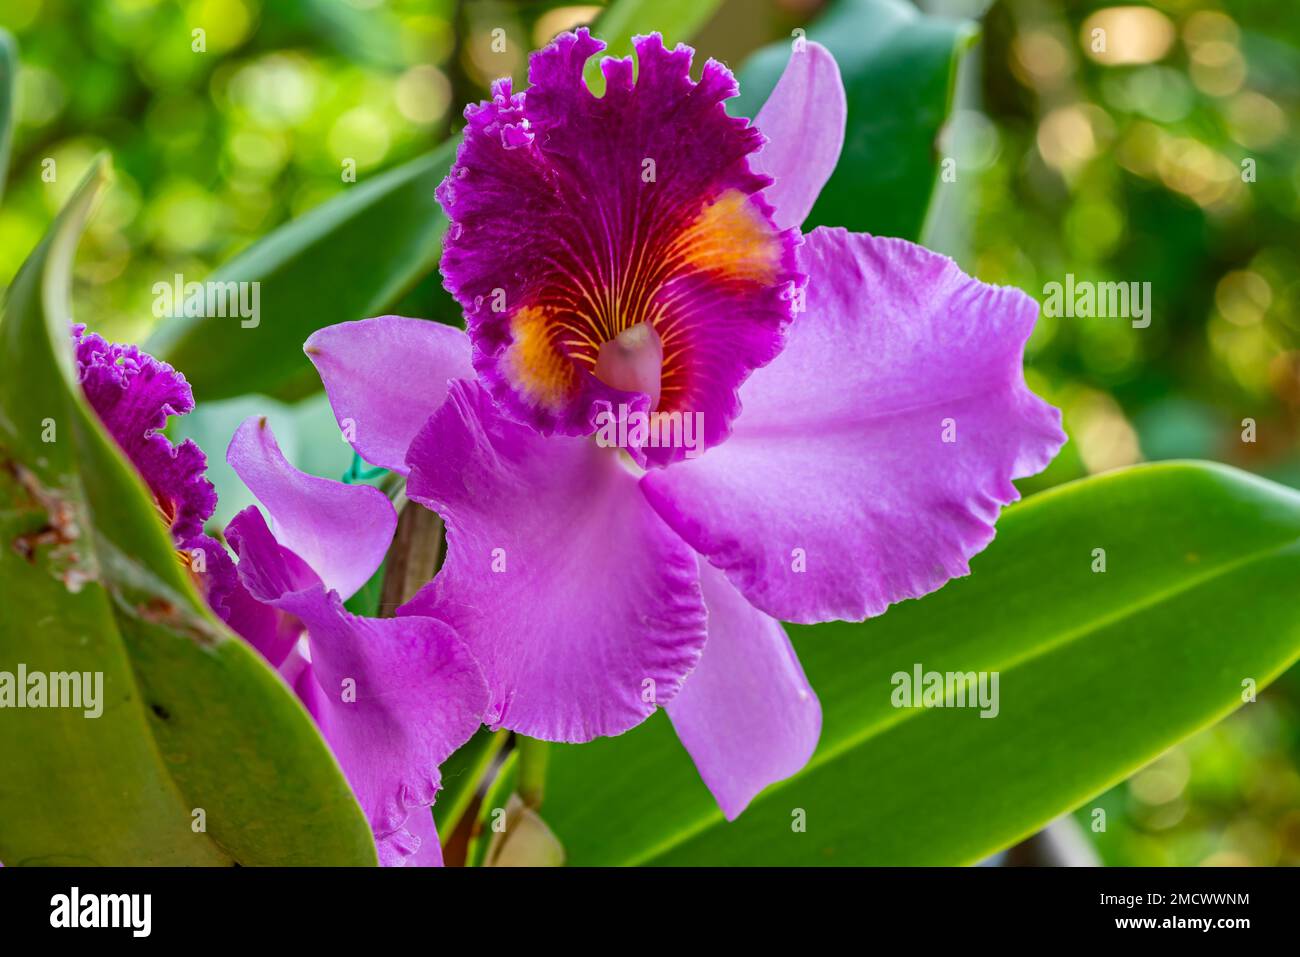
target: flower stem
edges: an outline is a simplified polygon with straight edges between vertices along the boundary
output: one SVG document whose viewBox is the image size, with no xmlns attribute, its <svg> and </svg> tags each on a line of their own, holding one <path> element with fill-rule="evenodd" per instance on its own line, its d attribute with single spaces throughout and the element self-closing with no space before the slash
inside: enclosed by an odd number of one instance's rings
<svg viewBox="0 0 1300 957">
<path fill-rule="evenodd" d="M 410 600 L 419 589 L 432 578 L 442 561 L 443 525 L 437 513 L 414 503 L 408 502 L 401 508 L 394 539 L 387 556 L 379 607 L 380 616 L 393 616 L 399 606 Z"/>
<path fill-rule="evenodd" d="M 549 756 L 549 742 L 531 738 L 516 734 L 515 739 L 515 746 L 518 753 L 518 766 L 517 789 L 521 798 L 528 807 L 535 809 L 540 807 L 543 799 Z"/>
</svg>

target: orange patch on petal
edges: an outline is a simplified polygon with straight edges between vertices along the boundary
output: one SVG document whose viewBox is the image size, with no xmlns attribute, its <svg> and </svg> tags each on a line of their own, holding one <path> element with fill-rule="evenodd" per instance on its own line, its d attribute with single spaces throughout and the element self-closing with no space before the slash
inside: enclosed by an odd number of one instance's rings
<svg viewBox="0 0 1300 957">
<path fill-rule="evenodd" d="M 538 307 L 526 307 L 519 310 L 511 319 L 512 342 L 504 356 L 505 369 L 516 387 L 533 403 L 551 409 L 561 408 L 576 386 L 576 370 L 570 359 L 558 350 L 553 340 L 546 312 Z"/>
<path fill-rule="evenodd" d="M 677 237 L 668 253 L 672 259 L 680 258 L 692 268 L 726 279 L 768 284 L 775 281 L 780 270 L 783 247 L 777 231 L 754 204 L 751 197 L 733 188 L 722 193 L 717 200 L 704 208 L 692 224 Z"/>
<path fill-rule="evenodd" d="M 663 407 L 676 407 L 685 387 L 683 362 L 688 360 L 677 338 L 683 315 L 677 295 L 661 296 L 665 284 L 694 275 L 731 287 L 763 287 L 777 282 L 783 271 L 784 246 L 781 234 L 755 204 L 753 196 L 731 188 L 700 210 L 693 221 L 668 242 L 643 246 L 612 289 L 587 289 L 582 296 L 572 296 L 569 308 L 534 305 L 523 307 L 510 319 L 512 341 L 503 358 L 503 370 L 514 386 L 529 403 L 558 413 L 577 392 L 582 371 L 594 372 L 602 344 L 642 322 L 652 327 L 662 338 Z"/>
</svg>

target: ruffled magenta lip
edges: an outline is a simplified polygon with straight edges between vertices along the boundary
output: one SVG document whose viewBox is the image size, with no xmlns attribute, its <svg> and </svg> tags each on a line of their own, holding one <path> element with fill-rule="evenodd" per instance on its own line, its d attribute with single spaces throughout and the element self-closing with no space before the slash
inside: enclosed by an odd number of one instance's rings
<svg viewBox="0 0 1300 957">
<path fill-rule="evenodd" d="M 700 416 L 705 447 L 723 442 L 739 409 L 736 391 L 750 373 L 778 355 L 803 277 L 797 266 L 798 230 L 777 228 L 763 192 L 773 178 L 753 171 L 749 159 L 765 140 L 747 120 L 728 116 L 722 104 L 738 90 L 727 68 L 710 59 L 696 82 L 689 77 L 693 51 L 682 45 L 668 51 L 658 34 L 635 38 L 636 77 L 632 58 L 601 60 L 607 92 L 596 98 L 582 79 L 584 64 L 605 45 L 581 29 L 561 36 L 530 59 L 530 88 L 517 94 L 508 79 L 494 84 L 492 99 L 466 109 L 467 126 L 454 166 L 437 193 L 451 221 L 441 262 L 444 284 L 464 308 L 476 375 L 510 416 L 544 434 L 592 435 L 602 415 L 618 409 Z M 653 409 L 646 393 L 617 388 L 596 375 L 601 347 L 642 322 L 654 328 L 664 347 L 659 402 Z M 659 466 L 686 456 L 684 447 L 631 449 L 640 462 Z"/>
<path fill-rule="evenodd" d="M 149 487 L 177 544 L 201 534 L 204 522 L 214 513 L 217 499 L 214 487 L 205 477 L 206 457 L 191 439 L 174 446 L 163 432 L 170 416 L 188 414 L 194 407 L 192 391 L 181 373 L 133 345 L 111 344 L 79 323 L 72 328 L 78 377 L 88 402 Z"/>
</svg>

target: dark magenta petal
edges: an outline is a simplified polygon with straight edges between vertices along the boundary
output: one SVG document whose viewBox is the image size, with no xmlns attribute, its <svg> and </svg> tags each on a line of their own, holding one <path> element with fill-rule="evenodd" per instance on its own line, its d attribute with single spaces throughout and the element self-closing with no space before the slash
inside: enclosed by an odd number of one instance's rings
<svg viewBox="0 0 1300 957">
<path fill-rule="evenodd" d="M 200 534 L 204 523 L 213 513 L 217 500 L 213 485 L 205 479 L 206 457 L 191 439 L 174 446 L 162 432 L 170 415 L 183 415 L 193 410 L 193 392 L 181 373 L 132 345 L 110 344 L 97 334 L 87 334 L 81 325 L 73 327 L 77 373 L 88 402 L 148 485 L 178 543 Z"/>
<path fill-rule="evenodd" d="M 584 438 L 542 435 L 501 415 L 481 385 L 461 380 L 452 384 L 447 402 L 434 414 L 410 447 L 407 493 L 411 500 L 435 509 L 447 523 L 447 558 L 440 572 L 399 614 L 426 614 L 451 623 L 483 666 L 493 696 L 485 721 L 538 739 L 575 742 L 626 732 L 674 696 L 697 661 L 705 639 L 705 616 L 695 556 L 648 506 L 617 452 Z"/>
<path fill-rule="evenodd" d="M 514 94 L 507 79 L 495 84 L 493 99 L 466 110 L 467 125 L 456 163 L 437 193 L 451 220 L 441 263 L 445 284 L 464 307 L 476 371 L 508 413 L 543 433 L 590 434 L 601 411 L 626 404 L 630 411 L 645 411 L 650 397 L 621 390 L 595 376 L 601 345 L 643 322 L 655 329 L 664 349 L 658 412 L 699 415 L 705 446 L 723 441 L 739 408 L 736 390 L 749 374 L 778 354 L 800 277 L 794 253 L 798 232 L 778 230 L 760 192 L 771 180 L 750 170 L 748 157 L 764 142 L 758 130 L 726 114 L 722 102 L 736 94 L 735 79 L 723 65 L 708 60 L 697 84 L 690 77 L 691 49 L 666 50 L 659 35 L 636 38 L 636 81 L 632 59 L 605 59 L 606 95 L 594 97 L 582 79 L 583 64 L 604 45 L 582 30 L 562 35 L 530 59 L 530 89 Z M 647 451 L 652 463 L 670 461 L 683 455 L 681 448 Z"/>
</svg>

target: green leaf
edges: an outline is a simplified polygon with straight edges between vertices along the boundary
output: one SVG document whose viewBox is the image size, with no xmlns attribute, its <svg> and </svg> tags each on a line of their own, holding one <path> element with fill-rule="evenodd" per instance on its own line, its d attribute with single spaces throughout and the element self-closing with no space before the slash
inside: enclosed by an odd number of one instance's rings
<svg viewBox="0 0 1300 957">
<path fill-rule="evenodd" d="M 841 0 L 807 30 L 807 37 L 826 46 L 839 64 L 847 94 L 847 135 L 839 163 L 804 226 L 837 225 L 854 231 L 917 240 L 937 181 L 936 138 L 951 109 L 957 63 L 978 34 L 974 23 L 928 17 L 903 0 Z M 748 60 L 739 74 L 740 96 L 727 105 L 732 114 L 755 117 L 787 65 L 793 45 L 788 40 L 764 48 Z"/>
<path fill-rule="evenodd" d="M 623 57 L 632 54 L 632 40 L 634 36 L 658 32 L 663 33 L 665 44 L 670 48 L 678 42 L 688 42 L 709 20 L 720 4 L 720 0 L 615 0 L 598 16 L 590 31 L 609 45 L 601 56 Z M 584 75 L 589 87 L 599 96 L 604 91 L 604 79 L 599 68 L 600 57 L 594 57 L 586 64 Z"/>
<path fill-rule="evenodd" d="M 320 389 L 317 375 L 301 351 L 304 340 L 316 329 L 336 323 L 376 316 L 436 267 L 446 220 L 433 193 L 453 162 L 455 143 L 448 143 L 429 154 L 350 187 L 348 191 L 275 230 L 216 271 L 210 282 L 259 282 L 257 321 L 235 317 L 191 317 L 163 319 L 146 348 L 184 372 L 199 403 L 255 392 L 297 396 Z"/>
<path fill-rule="evenodd" d="M 17 47 L 9 33 L 0 28 L 0 198 L 3 198 L 7 175 L 11 143 L 16 80 L 18 68 Z"/>
<path fill-rule="evenodd" d="M 15 279 L 0 324 L 0 671 L 102 675 L 101 714 L 89 718 L 82 709 L 48 707 L 5 710 L 0 745 L 0 859 L 6 864 L 365 864 L 377 859 L 368 825 L 328 749 L 290 689 L 250 648 L 212 617 L 179 561 L 151 495 L 85 402 L 77 383 L 68 328 L 71 262 L 81 230 L 107 174 L 99 160 Z"/>
<path fill-rule="evenodd" d="M 969 864 L 1010 845 L 1128 776 L 1165 750 L 1241 706 L 1247 678 L 1262 688 L 1300 657 L 1300 611 L 1294 587 L 1300 575 L 1300 494 L 1222 465 L 1171 462 L 1112 473 L 1039 494 L 1003 513 L 995 542 L 972 562 L 972 574 L 919 601 L 904 602 L 870 622 L 790 628 L 792 639 L 825 712 L 820 747 L 802 774 L 766 789 L 734 823 L 726 824 L 662 715 L 620 738 L 552 748 L 546 816 L 575 864 Z M 928 672 L 998 672 L 1000 712 L 990 720 L 969 708 L 894 708 L 892 676 L 919 664 Z M 1098 548 L 1105 549 L 1106 571 L 1093 572 Z M 806 816 L 806 833 L 791 830 L 800 809 Z"/>
</svg>

